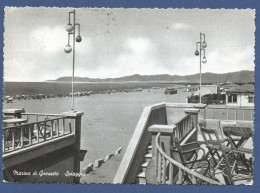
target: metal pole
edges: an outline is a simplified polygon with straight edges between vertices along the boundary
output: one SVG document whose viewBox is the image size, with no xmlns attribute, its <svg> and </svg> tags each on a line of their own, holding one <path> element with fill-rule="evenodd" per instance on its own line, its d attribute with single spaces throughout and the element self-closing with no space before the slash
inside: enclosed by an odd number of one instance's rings
<svg viewBox="0 0 260 193">
<path fill-rule="evenodd" d="M 200 91 L 199 93 L 200 97 L 200 104 L 202 102 L 201 99 L 201 50 L 202 52 L 201 46 L 202 42 L 201 35 L 202 35 L 200 31 L 200 89 L 199 87 Z"/>
<path fill-rule="evenodd" d="M 74 27 L 73 34 L 73 60 L 72 75 L 72 111 L 74 111 L 74 75 L 75 59 L 75 16 L 76 18 L 75 13 L 75 9 L 74 11 L 73 26 Z"/>
</svg>

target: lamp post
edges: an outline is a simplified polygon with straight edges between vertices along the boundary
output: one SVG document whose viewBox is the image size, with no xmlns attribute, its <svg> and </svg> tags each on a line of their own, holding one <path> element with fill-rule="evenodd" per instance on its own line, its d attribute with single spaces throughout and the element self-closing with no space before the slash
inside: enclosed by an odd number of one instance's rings
<svg viewBox="0 0 260 193">
<path fill-rule="evenodd" d="M 206 63 L 207 61 L 206 57 L 205 56 L 205 49 L 207 46 L 207 44 L 205 40 L 205 34 L 204 34 L 200 32 L 200 41 L 198 42 L 196 42 L 196 49 L 195 54 L 196 56 L 200 56 L 200 84 L 199 90 L 200 90 L 199 94 L 200 98 L 200 103 L 202 102 L 201 97 L 201 83 L 202 85 L 201 81 L 202 77 L 201 79 L 201 65 L 202 65 L 201 63 Z M 203 59 L 202 56 L 202 50 L 204 54 L 203 55 Z"/>
<path fill-rule="evenodd" d="M 70 110 L 74 111 L 74 77 L 75 59 L 75 41 L 77 42 L 81 42 L 82 39 L 80 35 L 80 24 L 76 23 L 75 21 L 76 13 L 74 9 L 73 11 L 69 12 L 69 19 L 68 23 L 66 27 L 66 29 L 68 33 L 68 43 L 64 49 L 65 53 L 71 53 L 69 52 L 73 51 L 73 57 L 72 74 L 72 109 Z M 70 42 L 70 35 L 73 35 L 73 48 L 71 47 Z M 78 32 L 77 37 L 75 37 L 76 31 L 76 26 L 78 26 Z M 71 14 L 72 16 L 72 23 L 71 20 Z"/>
</svg>

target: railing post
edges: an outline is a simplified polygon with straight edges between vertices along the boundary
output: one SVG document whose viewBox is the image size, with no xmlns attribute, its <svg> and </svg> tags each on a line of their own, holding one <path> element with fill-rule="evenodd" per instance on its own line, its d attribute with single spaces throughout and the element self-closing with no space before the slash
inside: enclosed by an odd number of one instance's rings
<svg viewBox="0 0 260 193">
<path fill-rule="evenodd" d="M 25 131 L 25 127 L 22 126 L 21 129 L 20 127 L 21 131 L 20 136 L 21 134 L 20 139 L 21 146 L 22 148 L 24 144 L 23 140 Z"/>
<path fill-rule="evenodd" d="M 3 149 L 2 150 L 4 154 L 5 152 L 6 138 L 7 138 L 6 134 L 6 130 L 3 130 L 2 134 L 3 132 L 3 140 L 2 147 Z"/>
<path fill-rule="evenodd" d="M 174 130 L 176 127 L 176 125 L 161 125 L 155 124 L 151 126 L 147 129 L 152 133 L 152 160 L 156 161 L 155 160 L 156 156 L 155 157 L 156 153 L 155 139 L 157 134 L 160 133 L 161 133 L 160 142 L 164 144 L 165 151 L 169 156 L 170 154 L 170 147 L 172 143 L 172 138 Z"/>
<path fill-rule="evenodd" d="M 52 140 L 53 137 L 53 123 L 54 121 L 52 119 L 51 123 L 51 127 L 50 136 Z"/>
<path fill-rule="evenodd" d="M 187 108 L 186 110 L 185 108 L 185 113 L 187 114 L 191 114 L 192 121 L 193 125 L 193 127 L 197 129 L 198 119 L 198 114 L 200 110 L 200 109 L 191 108 Z"/>
<path fill-rule="evenodd" d="M 154 168 L 155 177 L 156 177 L 158 183 L 161 183 L 161 179 L 163 184 L 164 183 L 166 182 L 166 161 L 157 150 L 155 142 L 157 134 L 160 133 L 161 133 L 160 140 L 160 144 L 163 144 L 164 151 L 169 155 L 170 155 L 170 148 L 172 144 L 173 134 L 174 130 L 176 129 L 176 125 L 158 125 L 156 124 L 151 126 L 147 129 L 152 133 L 152 159 L 151 161 Z"/>
<path fill-rule="evenodd" d="M 22 113 L 26 112 L 25 111 L 24 109 L 3 109 L 3 112 L 4 116 L 10 116 L 16 118 L 21 118 L 22 117 Z"/>
<path fill-rule="evenodd" d="M 226 110 L 227 120 L 229 120 L 229 109 L 227 108 Z"/>
<path fill-rule="evenodd" d="M 66 118 L 74 119 L 75 120 L 73 133 L 74 133 L 74 168 L 74 172 L 76 173 L 80 173 L 80 153 L 81 135 L 81 118 L 84 113 L 82 112 L 66 112 L 62 114 L 66 116 Z M 80 177 L 74 177 L 74 183 L 80 183 Z"/>
<path fill-rule="evenodd" d="M 29 145 L 33 144 L 32 143 L 32 133 L 34 129 L 34 125 L 32 124 L 30 125 L 29 126 Z"/>
</svg>

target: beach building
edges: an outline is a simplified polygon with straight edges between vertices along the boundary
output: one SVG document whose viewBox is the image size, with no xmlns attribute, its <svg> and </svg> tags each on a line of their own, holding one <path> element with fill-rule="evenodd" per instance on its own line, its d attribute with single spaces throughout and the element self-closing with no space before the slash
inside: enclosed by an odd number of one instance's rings
<svg viewBox="0 0 260 193">
<path fill-rule="evenodd" d="M 201 85 L 201 90 L 200 92 L 202 96 L 208 94 L 218 94 L 220 90 L 219 85 Z"/>
<path fill-rule="evenodd" d="M 186 89 L 186 92 L 193 92 L 198 90 L 199 88 L 199 86 L 188 85 Z"/>
<path fill-rule="evenodd" d="M 198 89 L 198 90 L 191 94 L 193 95 L 186 97 L 186 103 L 199 103 L 200 98 L 199 97 L 201 93 L 202 99 L 202 103 L 206 104 L 221 103 L 221 104 L 225 101 L 219 99 L 220 90 L 220 86 L 218 85 L 201 85 L 201 90 Z"/>
<path fill-rule="evenodd" d="M 227 90 L 226 91 L 226 105 L 229 106 L 237 106 L 244 107 L 248 106 L 250 107 L 254 106 L 254 100 L 255 96 L 254 91 L 254 85 L 250 84 L 245 84 L 245 85 L 233 87 Z"/>
<path fill-rule="evenodd" d="M 220 89 L 219 85 L 201 85 L 201 93 L 202 95 L 211 94 L 218 94 L 220 90 Z M 185 91 L 189 92 L 200 93 L 199 86 L 194 86 L 188 85 L 187 88 L 187 90 Z"/>
</svg>

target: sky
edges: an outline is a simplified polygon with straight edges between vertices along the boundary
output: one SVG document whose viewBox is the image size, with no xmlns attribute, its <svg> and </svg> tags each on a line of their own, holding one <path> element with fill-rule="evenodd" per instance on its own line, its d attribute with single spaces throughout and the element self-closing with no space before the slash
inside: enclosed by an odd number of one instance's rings
<svg viewBox="0 0 260 193">
<path fill-rule="evenodd" d="M 200 32 L 205 33 L 207 45 L 206 52 L 207 63 L 202 65 L 202 72 L 224 73 L 245 70 L 254 70 L 255 22 L 255 10 L 246 9 L 242 10 L 232 9 L 134 9 L 78 8 L 76 12 L 76 23 L 80 24 L 80 33 L 83 41 L 75 44 L 75 76 L 95 78 L 112 78 L 126 76 L 135 74 L 148 75 L 160 74 L 185 75 L 199 73 L 199 56 L 195 56 L 196 42 L 200 41 Z M 72 75 L 72 68 L 73 56 L 72 52 L 68 54 L 63 51 L 68 41 L 68 35 L 65 28 L 68 22 L 68 13 L 72 8 L 33 8 L 27 7 L 23 8 L 5 7 L 4 30 L 4 81 L 38 82 L 56 79 L 60 77 Z"/>
</svg>

